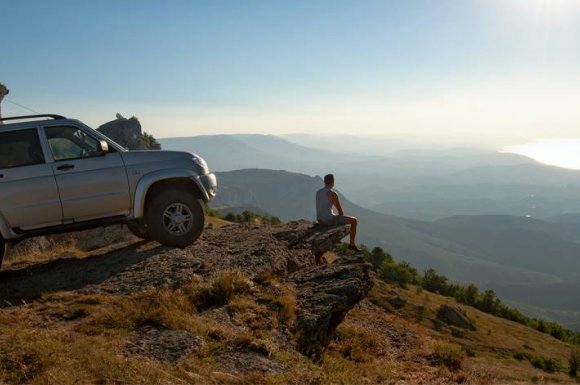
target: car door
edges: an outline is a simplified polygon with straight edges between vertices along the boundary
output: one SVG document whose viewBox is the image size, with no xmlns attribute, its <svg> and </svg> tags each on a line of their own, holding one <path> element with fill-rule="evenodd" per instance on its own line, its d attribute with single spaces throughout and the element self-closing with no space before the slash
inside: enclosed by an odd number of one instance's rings
<svg viewBox="0 0 580 385">
<path fill-rule="evenodd" d="M 0 213 L 11 228 L 19 228 L 23 230 L 62 224 L 63 215 L 56 180 L 51 165 L 45 162 L 46 157 L 39 139 L 39 133 L 37 128 L 31 128 L 8 131 L 0 131 Z"/>
<path fill-rule="evenodd" d="M 125 167 L 121 155 L 112 147 L 109 153 L 100 151 L 99 140 L 81 128 L 73 126 L 47 126 L 44 130 L 53 160 L 52 166 L 59 189 L 65 223 L 115 216 L 128 215 L 130 208 L 130 200 L 128 180 Z"/>
</svg>

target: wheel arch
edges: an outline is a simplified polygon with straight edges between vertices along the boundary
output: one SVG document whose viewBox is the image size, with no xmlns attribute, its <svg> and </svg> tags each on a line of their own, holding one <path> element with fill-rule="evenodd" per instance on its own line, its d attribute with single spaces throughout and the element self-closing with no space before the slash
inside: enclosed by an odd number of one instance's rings
<svg viewBox="0 0 580 385">
<path fill-rule="evenodd" d="M 139 218 L 144 216 L 147 204 L 153 195 L 157 192 L 169 187 L 174 188 L 180 188 L 191 192 L 197 199 L 201 199 L 206 203 L 209 199 L 207 193 L 199 181 L 198 175 L 191 170 L 183 169 L 184 170 L 165 170 L 148 174 L 142 177 L 136 188 L 134 197 L 134 218 Z"/>
</svg>

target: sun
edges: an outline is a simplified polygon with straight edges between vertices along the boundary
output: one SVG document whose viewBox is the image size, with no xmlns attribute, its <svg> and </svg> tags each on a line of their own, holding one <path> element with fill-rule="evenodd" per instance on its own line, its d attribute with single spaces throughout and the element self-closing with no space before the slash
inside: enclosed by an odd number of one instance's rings
<svg viewBox="0 0 580 385">
<path fill-rule="evenodd" d="M 530 157 L 544 164 L 573 169 L 580 169 L 580 139 L 554 139 L 550 140 L 545 140 L 507 148 L 505 152 L 511 152 Z"/>
<path fill-rule="evenodd" d="M 543 24 L 547 23 L 551 24 L 556 23 L 561 23 L 578 17 L 580 13 L 580 1 L 576 0 L 504 0 L 501 4 L 506 4 L 512 8 L 512 13 L 524 16 L 532 21 Z"/>
</svg>

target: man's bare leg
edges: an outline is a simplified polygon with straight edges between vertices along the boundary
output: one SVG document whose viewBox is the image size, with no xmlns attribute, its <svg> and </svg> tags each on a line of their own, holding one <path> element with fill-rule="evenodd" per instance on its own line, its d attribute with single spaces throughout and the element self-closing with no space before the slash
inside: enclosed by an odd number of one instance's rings
<svg viewBox="0 0 580 385">
<path fill-rule="evenodd" d="M 358 250 L 356 246 L 355 241 L 357 230 L 357 225 L 358 221 L 357 218 L 353 217 L 347 217 L 346 221 L 350 226 L 350 239 L 349 248 L 355 249 Z"/>
</svg>

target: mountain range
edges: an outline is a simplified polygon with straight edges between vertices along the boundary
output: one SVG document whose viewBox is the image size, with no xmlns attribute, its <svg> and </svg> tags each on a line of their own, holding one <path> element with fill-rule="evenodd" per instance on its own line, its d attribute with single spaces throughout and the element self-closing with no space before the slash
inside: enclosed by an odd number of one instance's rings
<svg viewBox="0 0 580 385">
<path fill-rule="evenodd" d="M 527 157 L 483 149 L 415 150 L 391 151 L 377 156 L 377 151 L 357 153 L 346 145 L 342 148 L 325 144 L 329 139 L 320 143 L 320 137 L 305 135 L 300 136 L 300 144 L 273 135 L 208 135 L 183 138 L 171 138 L 158 140 L 164 148 L 197 152 L 207 160 L 213 170 L 229 171 L 247 168 L 258 168 L 293 171 L 309 175 L 323 175 L 333 171 L 342 190 L 354 203 L 377 212 L 422 220 L 434 220 L 456 215 L 484 215 L 505 214 L 519 216 L 530 216 L 541 219 L 580 211 L 580 172 L 541 164 Z M 342 143 L 335 139 L 333 143 Z M 310 147 L 303 144 L 311 143 Z"/>
</svg>

